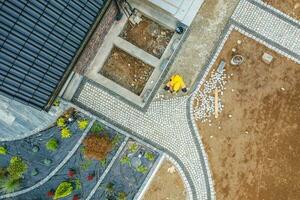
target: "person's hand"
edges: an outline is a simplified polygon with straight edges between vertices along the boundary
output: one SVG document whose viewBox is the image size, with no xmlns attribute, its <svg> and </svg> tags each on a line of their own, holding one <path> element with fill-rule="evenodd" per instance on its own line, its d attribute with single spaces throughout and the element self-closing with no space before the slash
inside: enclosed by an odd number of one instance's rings
<svg viewBox="0 0 300 200">
<path fill-rule="evenodd" d="M 182 92 L 187 92 L 187 88 L 182 88 Z"/>
<path fill-rule="evenodd" d="M 164 90 L 168 91 L 169 89 L 170 91 L 170 87 L 166 86 L 165 85 Z"/>
</svg>

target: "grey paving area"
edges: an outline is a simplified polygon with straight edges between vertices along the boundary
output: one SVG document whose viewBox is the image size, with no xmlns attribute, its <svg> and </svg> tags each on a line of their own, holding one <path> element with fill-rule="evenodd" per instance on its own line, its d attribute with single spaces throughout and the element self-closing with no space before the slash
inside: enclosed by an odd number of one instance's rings
<svg viewBox="0 0 300 200">
<path fill-rule="evenodd" d="M 292 54 L 300 56 L 300 23 L 289 19 L 284 16 L 277 13 L 271 12 L 274 11 L 264 6 L 257 1 L 251 0 L 241 0 L 237 8 L 232 17 L 233 20 L 246 28 L 275 43 L 283 47 Z"/>
<path fill-rule="evenodd" d="M 138 134 L 140 136 L 163 148 L 168 152 L 173 153 L 184 166 L 186 174 L 188 178 L 187 183 L 194 194 L 194 199 L 209 199 L 214 198 L 208 181 L 209 173 L 202 157 L 205 151 L 199 152 L 203 147 L 199 145 L 200 140 L 195 140 L 194 134 L 192 133 L 188 122 L 186 105 L 188 99 L 185 97 L 176 98 L 172 100 L 160 101 L 153 102 L 146 113 L 140 111 L 121 101 L 92 83 L 86 82 L 78 96 L 74 101 L 85 107 L 86 109 L 94 111 L 99 115 L 106 117 L 114 123 L 130 130 L 129 132 Z"/>
<path fill-rule="evenodd" d="M 16 140 L 17 139 L 23 138 L 38 132 L 48 127 L 51 123 L 55 122 L 56 118 L 69 106 L 67 103 L 63 103 L 58 107 L 52 107 L 49 112 L 41 111 L 38 110 L 29 106 L 25 106 L 25 105 L 1 95 L 0 96 L 0 141 Z"/>
</svg>

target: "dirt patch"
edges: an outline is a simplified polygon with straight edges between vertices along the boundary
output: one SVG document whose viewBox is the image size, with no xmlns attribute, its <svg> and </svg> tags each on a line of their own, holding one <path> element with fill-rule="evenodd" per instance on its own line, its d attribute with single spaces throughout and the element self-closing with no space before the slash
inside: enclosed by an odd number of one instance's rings
<svg viewBox="0 0 300 200">
<path fill-rule="evenodd" d="M 158 171 L 153 180 L 149 188 L 146 192 L 143 198 L 143 200 L 182 200 L 186 199 L 186 193 L 185 189 L 184 184 L 179 173 L 176 171 L 172 172 L 174 173 L 170 173 L 174 168 L 174 167 L 171 162 L 167 161 L 164 161 L 164 162 Z"/>
<path fill-rule="evenodd" d="M 264 2 L 285 13 L 298 20 L 300 20 L 300 1 L 298 0 L 263 0 Z"/>
<path fill-rule="evenodd" d="M 208 156 L 214 179 L 217 199 L 226 199 L 230 200 L 239 199 L 275 199 L 279 200 L 294 199 L 300 199 L 300 136 L 299 132 L 300 126 L 300 65 L 282 56 L 251 39 L 237 32 L 233 32 L 227 41 L 213 68 L 216 69 L 222 59 L 229 63 L 232 56 L 232 48 L 236 48 L 238 53 L 245 57 L 245 62 L 237 68 L 228 64 L 225 67 L 227 76 L 226 88 L 221 99 L 224 105 L 224 109 L 220 114 L 218 120 L 212 117 L 206 123 L 197 122 Z M 274 56 L 273 62 L 268 66 L 260 59 L 265 51 Z M 237 40 L 242 40 L 242 44 L 238 45 Z"/>
<path fill-rule="evenodd" d="M 159 58 L 161 57 L 170 41 L 173 35 L 173 31 L 172 31 L 149 19 L 143 16 L 142 15 L 142 20 L 138 25 L 132 26 L 129 22 L 126 24 L 124 29 L 120 36 L 124 39 L 138 47 L 142 49 L 150 54 Z"/>
<path fill-rule="evenodd" d="M 130 55 L 122 50 L 118 48 L 114 47 L 111 52 L 109 57 L 102 68 L 101 67 L 100 73 L 107 78 L 113 81 L 127 89 L 138 95 L 141 94 L 146 84 L 154 69 L 153 67 L 134 57 Z"/>
</svg>

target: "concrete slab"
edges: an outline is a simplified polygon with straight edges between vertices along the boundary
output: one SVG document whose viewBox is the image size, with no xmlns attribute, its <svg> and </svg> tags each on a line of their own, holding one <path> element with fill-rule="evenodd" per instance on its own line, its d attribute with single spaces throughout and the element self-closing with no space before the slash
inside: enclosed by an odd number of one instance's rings
<svg viewBox="0 0 300 200">
<path fill-rule="evenodd" d="M 148 2 L 150 2 L 156 6 L 161 8 L 167 12 L 179 21 L 184 24 L 188 26 L 190 26 L 193 20 L 204 1 L 205 0 L 148 0 Z"/>
</svg>

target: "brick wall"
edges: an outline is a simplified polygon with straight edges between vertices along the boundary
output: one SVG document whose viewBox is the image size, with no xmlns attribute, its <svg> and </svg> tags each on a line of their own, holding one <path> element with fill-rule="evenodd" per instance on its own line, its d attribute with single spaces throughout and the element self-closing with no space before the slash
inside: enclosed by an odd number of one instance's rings
<svg viewBox="0 0 300 200">
<path fill-rule="evenodd" d="M 74 71 L 81 74 L 84 74 L 91 62 L 94 58 L 98 50 L 101 46 L 103 42 L 105 37 L 112 25 L 115 19 L 115 17 L 117 13 L 117 7 L 114 1 L 112 1 L 102 19 L 98 25 L 97 26 L 93 34 L 85 47 L 78 60 L 76 64 L 75 63 Z"/>
</svg>

